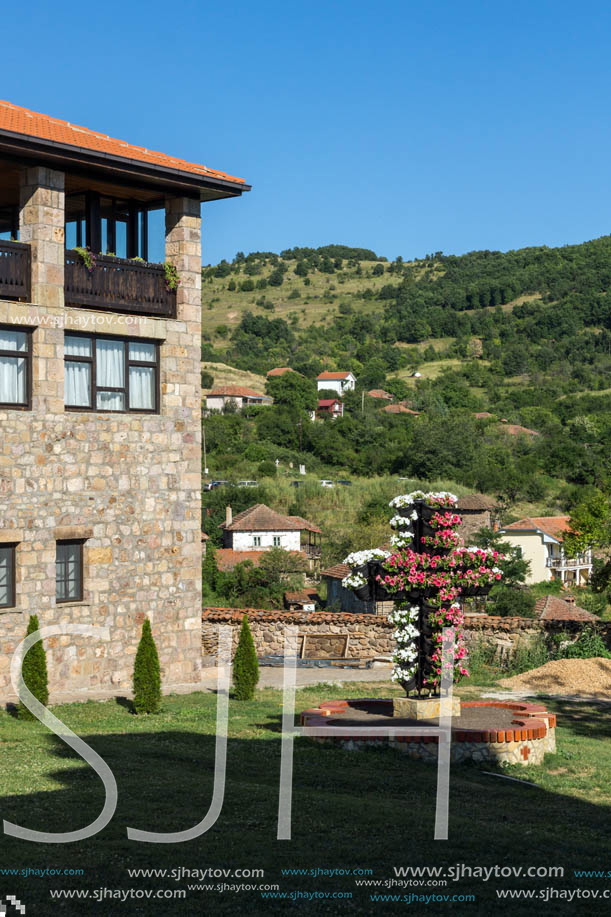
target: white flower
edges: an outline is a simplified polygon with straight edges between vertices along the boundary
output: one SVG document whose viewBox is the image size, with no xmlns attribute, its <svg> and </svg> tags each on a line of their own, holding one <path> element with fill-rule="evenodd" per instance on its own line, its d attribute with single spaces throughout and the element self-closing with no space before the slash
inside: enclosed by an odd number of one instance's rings
<svg viewBox="0 0 611 917">
<path fill-rule="evenodd" d="M 342 579 L 342 586 L 347 589 L 351 589 L 352 590 L 360 588 L 367 585 L 367 579 L 361 575 L 355 573 L 351 573 Z"/>
<path fill-rule="evenodd" d="M 413 534 L 406 532 L 402 532 L 391 536 L 390 543 L 393 548 L 404 548 L 409 546 L 413 540 Z"/>
<path fill-rule="evenodd" d="M 391 519 L 389 523 L 392 528 L 405 528 L 410 526 L 410 520 L 400 515 L 394 515 Z M 417 518 L 417 512 L 416 517 L 413 513 L 411 518 Z"/>
<path fill-rule="evenodd" d="M 389 506 L 398 508 L 409 506 L 415 502 L 419 501 L 423 501 L 430 505 L 434 505 L 438 504 L 445 505 L 454 505 L 458 502 L 458 498 L 452 493 L 443 491 L 437 492 L 425 492 L 417 490 L 408 494 L 400 495 L 391 500 Z"/>
<path fill-rule="evenodd" d="M 353 567 L 361 566 L 373 560 L 383 560 L 390 556 L 390 553 L 379 549 L 371 549 L 350 553 L 344 560 L 344 564 Z"/>
</svg>

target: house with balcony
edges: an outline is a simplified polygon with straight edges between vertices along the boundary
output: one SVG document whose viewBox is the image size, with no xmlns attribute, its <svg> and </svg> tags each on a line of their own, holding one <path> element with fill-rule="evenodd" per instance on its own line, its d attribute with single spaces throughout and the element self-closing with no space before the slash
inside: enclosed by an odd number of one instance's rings
<svg viewBox="0 0 611 917">
<path fill-rule="evenodd" d="M 355 389 L 356 377 L 350 372 L 323 371 L 317 377 L 317 391 L 335 391 L 340 397 L 347 391 L 352 391 Z"/>
<path fill-rule="evenodd" d="M 319 399 L 317 402 L 317 406 L 315 414 L 315 418 L 319 418 L 331 417 L 331 419 L 335 419 L 343 417 L 344 413 L 344 403 L 338 399 L 335 398 L 331 399 Z"/>
<path fill-rule="evenodd" d="M 201 542 L 201 203 L 240 196 L 250 188 L 242 179 L 5 102 L 0 104 L 0 700 L 13 697 L 8 673 L 11 654 L 24 635 L 29 614 L 38 614 L 41 625 L 61 625 L 67 633 L 45 641 L 52 700 L 65 693 L 100 696 L 130 689 L 134 656 L 145 616 L 150 618 L 160 657 L 164 687 L 200 684 Z M 68 633 L 75 623 L 108 626 L 109 641 Z"/>
<path fill-rule="evenodd" d="M 218 387 L 206 394 L 206 406 L 208 411 L 214 410 L 221 411 L 226 409 L 229 405 L 233 406 L 235 410 L 239 410 L 248 405 L 270 405 L 274 402 L 272 398 L 255 391 L 247 387 L 234 385 Z"/>
<path fill-rule="evenodd" d="M 256 504 L 233 517 L 231 506 L 226 506 L 226 520 L 220 527 L 223 531 L 223 548 L 216 552 L 217 562 L 221 569 L 227 569 L 244 560 L 251 560 L 256 564 L 262 553 L 273 548 L 279 548 L 291 552 L 300 553 L 307 561 L 310 572 L 319 569 L 320 563 L 322 533 L 320 528 L 313 523 L 299 516 L 287 516 L 276 512 L 263 504 Z"/>
<path fill-rule="evenodd" d="M 563 535 L 569 528 L 570 519 L 567 515 L 553 517 L 528 517 L 499 529 L 504 541 L 520 548 L 525 559 L 530 561 L 530 572 L 526 582 L 530 584 L 558 578 L 566 587 L 586 585 L 592 571 L 592 552 L 588 550 L 576 557 L 568 557 L 563 548 Z"/>
</svg>

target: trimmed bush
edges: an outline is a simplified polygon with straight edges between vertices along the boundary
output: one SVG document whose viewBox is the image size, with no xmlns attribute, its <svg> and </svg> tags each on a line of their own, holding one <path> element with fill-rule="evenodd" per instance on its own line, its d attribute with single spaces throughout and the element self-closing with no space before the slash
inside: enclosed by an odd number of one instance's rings
<svg viewBox="0 0 611 917">
<path fill-rule="evenodd" d="M 156 646 L 151 629 L 150 621 L 147 617 L 143 622 L 142 633 L 135 658 L 133 680 L 133 703 L 134 711 L 138 714 L 151 714 L 159 712 L 161 699 L 161 684 L 159 658 Z"/>
<path fill-rule="evenodd" d="M 255 689 L 259 679 L 259 667 L 254 643 L 248 621 L 248 616 L 244 614 L 237 648 L 233 665 L 233 685 L 235 698 L 239 700 L 250 700 L 254 697 Z"/>
<path fill-rule="evenodd" d="M 42 641 L 39 641 L 28 650 L 23 660 L 22 673 L 25 684 L 37 700 L 46 707 L 48 703 L 48 681 L 46 656 Z M 30 720 L 36 719 L 26 706 L 20 701 L 18 708 L 19 719 Z M 29 619 L 26 636 L 30 635 L 39 629 L 39 621 L 37 615 L 32 615 Z"/>
</svg>

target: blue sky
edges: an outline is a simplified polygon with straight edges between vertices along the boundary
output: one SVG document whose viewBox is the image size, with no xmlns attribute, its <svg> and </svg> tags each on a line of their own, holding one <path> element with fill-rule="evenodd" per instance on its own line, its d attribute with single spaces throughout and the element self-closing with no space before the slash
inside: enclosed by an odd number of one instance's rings
<svg viewBox="0 0 611 917">
<path fill-rule="evenodd" d="M 483 248 L 504 250 L 534 244 L 561 245 L 609 233 L 611 226 L 610 146 L 611 8 L 601 2 L 438 2 L 335 0 L 237 2 L 110 0 L 98 5 L 32 0 L 3 7 L 3 56 L 2 97 L 12 102 L 247 178 L 254 190 L 241 199 L 204 205 L 206 263 L 233 257 L 235 252 L 340 243 L 369 247 L 386 256 L 408 258 L 439 250 L 456 253 Z"/>
</svg>

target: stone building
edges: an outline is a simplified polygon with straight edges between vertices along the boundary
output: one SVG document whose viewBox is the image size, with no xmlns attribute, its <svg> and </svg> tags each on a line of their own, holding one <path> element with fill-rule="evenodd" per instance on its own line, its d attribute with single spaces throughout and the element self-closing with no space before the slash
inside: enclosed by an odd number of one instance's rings
<svg viewBox="0 0 611 917">
<path fill-rule="evenodd" d="M 201 202 L 238 196 L 250 188 L 240 179 L 0 101 L 0 698 L 13 697 L 8 671 L 13 650 L 25 633 L 28 617 L 36 612 L 42 625 L 94 624 L 109 627 L 109 641 L 67 634 L 45 640 L 52 700 L 67 695 L 99 696 L 129 689 L 134 658 L 144 616 L 149 616 L 160 655 L 164 687 L 198 685 L 200 677 L 201 558 L 200 351 L 201 323 Z"/>
<path fill-rule="evenodd" d="M 486 528 L 494 531 L 498 530 L 498 507 L 494 500 L 482 494 L 467 494 L 459 498 L 456 511 L 462 516 L 462 522 L 459 531 L 461 536 L 467 544 L 470 537 L 481 529 Z"/>
</svg>

